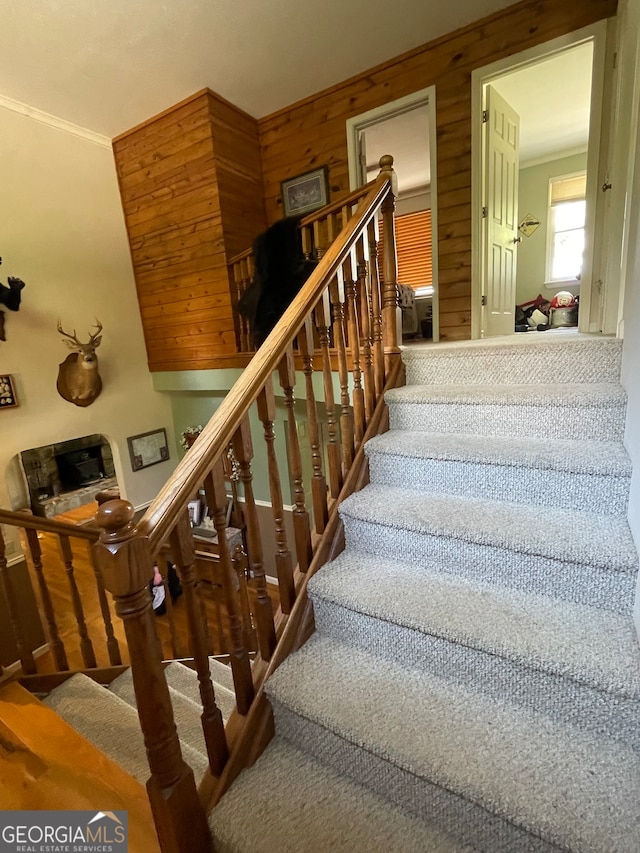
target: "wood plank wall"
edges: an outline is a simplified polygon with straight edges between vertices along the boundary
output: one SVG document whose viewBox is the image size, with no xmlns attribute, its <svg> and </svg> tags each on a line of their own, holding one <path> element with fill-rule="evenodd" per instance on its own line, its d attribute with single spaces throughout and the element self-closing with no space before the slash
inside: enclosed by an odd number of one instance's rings
<svg viewBox="0 0 640 853">
<path fill-rule="evenodd" d="M 230 290 L 227 271 L 227 259 L 247 247 L 266 226 L 257 121 L 206 89 L 115 139 L 113 148 L 133 264 L 150 371 L 214 368 L 228 366 L 237 350 L 233 306 L 236 295 Z"/>
<path fill-rule="evenodd" d="M 345 120 L 421 89 L 436 85 L 438 245 L 440 300 L 440 331 L 443 341 L 470 338 L 471 278 L 471 74 L 472 70 L 616 14 L 616 0 L 527 0 L 439 39 L 264 118 L 259 123 L 267 217 L 270 223 L 282 217 L 280 181 L 325 164 L 329 166 L 331 201 L 349 192 Z"/>
</svg>

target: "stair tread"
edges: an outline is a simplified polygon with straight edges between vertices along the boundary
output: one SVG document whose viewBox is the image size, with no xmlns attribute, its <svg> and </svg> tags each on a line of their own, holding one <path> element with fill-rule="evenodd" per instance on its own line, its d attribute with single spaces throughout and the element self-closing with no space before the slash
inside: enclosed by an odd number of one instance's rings
<svg viewBox="0 0 640 853">
<path fill-rule="evenodd" d="M 636 805 L 640 791 L 640 756 L 621 744 L 580 732 L 540 715 L 450 683 L 421 671 L 410 669 L 316 634 L 294 655 L 286 660 L 267 683 L 266 690 L 272 701 L 278 702 L 305 718 L 414 775 L 427 779 L 542 837 L 570 845 L 573 849 L 635 851 L 640 843 L 640 811 Z"/>
<path fill-rule="evenodd" d="M 477 352 L 481 352 L 484 359 L 489 351 L 499 352 L 520 351 L 532 348 L 539 350 L 548 349 L 553 356 L 557 355 L 556 347 L 565 348 L 570 352 L 585 349 L 591 350 L 595 347 L 609 350 L 613 353 L 621 353 L 623 340 L 612 336 L 605 336 L 580 333 L 574 329 L 568 330 L 554 329 L 549 334 L 521 335 L 510 335 L 479 339 L 433 343 L 418 343 L 402 347 L 403 361 L 412 360 L 428 360 L 434 357 L 470 357 Z"/>
<path fill-rule="evenodd" d="M 312 599 L 320 598 L 350 610 L 509 659 L 521 665 L 562 676 L 621 697 L 640 699 L 640 651 L 631 618 L 543 596 L 467 581 L 422 568 L 419 573 L 405 564 L 348 549 L 310 580 L 308 589 Z"/>
<path fill-rule="evenodd" d="M 165 676 L 170 687 L 196 705 L 200 715 L 201 709 L 201 700 L 197 672 L 177 661 L 169 664 L 165 669 Z M 224 685 L 216 681 L 216 676 L 224 678 L 224 673 L 220 673 L 210 662 L 210 669 L 212 676 L 216 703 L 220 709 L 225 722 L 229 719 L 236 706 L 235 694 Z"/>
<path fill-rule="evenodd" d="M 328 850 L 347 853 L 364 849 L 372 853 L 414 853 L 421 851 L 436 853 L 472 853 L 472 848 L 455 844 L 417 818 L 303 753 L 282 738 L 276 736 L 255 765 L 245 769 L 210 815 L 210 824 L 216 848 L 221 853 L 272 853 L 276 850 L 282 853 L 324 853 Z"/>
<path fill-rule="evenodd" d="M 504 465 L 522 468 L 537 468 L 574 473 L 631 477 L 631 461 L 622 443 L 613 441 L 558 439 L 553 440 L 525 437 L 502 437 L 498 440 L 493 436 L 444 433 L 430 433 L 398 429 L 379 435 L 367 442 L 365 449 L 370 459 L 375 454 L 406 457 L 418 460 L 424 459 L 473 462 L 488 465 Z"/>
<path fill-rule="evenodd" d="M 146 783 L 150 774 L 143 737 L 137 713 L 133 707 L 113 692 L 81 673 L 77 673 L 53 690 L 43 701 L 96 746 L 142 783 Z M 203 776 L 208 764 L 206 756 L 185 743 L 180 743 L 184 759 L 193 770 L 197 781 Z"/>
<path fill-rule="evenodd" d="M 181 742 L 185 743 L 202 754 L 206 754 L 206 747 L 202 727 L 200 722 L 201 706 L 173 688 L 169 684 L 169 689 L 176 725 Z M 137 707 L 131 671 L 128 669 L 109 685 L 109 690 L 133 708 Z"/>
<path fill-rule="evenodd" d="M 388 404 L 416 404 L 431 403 L 477 405 L 524 405 L 546 408 L 552 405 L 556 407 L 575 407 L 602 408 L 626 403 L 626 394 L 620 385 L 613 383 L 547 384 L 534 384 L 482 385 L 445 385 L 413 384 L 391 389 L 385 393 L 385 399 Z"/>
<path fill-rule="evenodd" d="M 349 496 L 340 506 L 340 514 L 386 527 L 408 530 L 419 534 L 459 539 L 481 545 L 486 545 L 567 562 L 578 563 L 631 574 L 638 569 L 638 555 L 626 518 L 560 509 L 541 509 L 537 507 L 449 495 L 418 494 L 410 490 L 370 483 L 364 489 Z"/>
</svg>

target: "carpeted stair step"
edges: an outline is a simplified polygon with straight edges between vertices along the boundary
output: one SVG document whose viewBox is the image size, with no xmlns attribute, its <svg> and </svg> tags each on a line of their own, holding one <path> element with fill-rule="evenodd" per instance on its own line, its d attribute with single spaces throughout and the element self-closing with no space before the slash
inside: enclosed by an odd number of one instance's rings
<svg viewBox="0 0 640 853">
<path fill-rule="evenodd" d="M 440 344 L 413 345 L 404 348 L 402 357 L 406 367 L 407 384 L 485 384 L 607 383 L 619 381 L 623 340 L 612 338 L 587 336 L 555 330 L 547 334 L 528 335 Z"/>
<path fill-rule="evenodd" d="M 599 852 L 634 853 L 640 848 L 640 756 L 620 743 L 593 736 L 524 709 L 437 678 L 407 664 L 407 668 L 316 634 L 294 655 L 288 658 L 265 685 L 274 709 L 277 734 L 333 768 L 419 816 L 436 820 L 444 834 L 492 853 L 541 853 L 557 847 L 575 853 Z"/>
<path fill-rule="evenodd" d="M 384 395 L 389 407 L 391 429 L 428 432 L 541 438 L 545 439 L 566 438 L 623 441 L 626 411 L 626 395 L 621 386 L 614 384 L 550 384 L 546 385 L 410 385 L 390 390 Z"/>
<path fill-rule="evenodd" d="M 108 689 L 79 672 L 52 691 L 44 702 L 55 711 L 69 724 L 144 785 L 150 774 L 140 723 L 135 708 Z M 193 770 L 197 782 L 202 778 L 208 765 L 207 756 L 181 741 L 182 753 L 185 761 Z"/>
<path fill-rule="evenodd" d="M 365 448 L 368 457 L 371 482 L 415 490 L 509 502 L 587 511 L 615 515 L 626 514 L 631 476 L 631 462 L 622 444 L 608 441 L 580 441 L 569 439 L 496 438 L 489 436 L 415 432 L 404 430 L 392 430 L 369 441 Z"/>
<path fill-rule="evenodd" d="M 343 501 L 339 512 L 344 523 L 347 547 L 393 560 L 400 555 L 408 564 L 491 584 L 554 597 L 621 613 L 629 613 L 633 604 L 638 563 L 638 554 L 625 518 L 556 509 L 548 510 L 527 506 L 453 496 L 422 494 L 407 490 L 372 484 Z"/>
<path fill-rule="evenodd" d="M 370 853 L 473 853 L 473 848 L 454 843 L 427 823 L 321 763 L 277 736 L 254 766 L 243 771 L 230 790 L 210 814 L 209 820 L 216 851 L 220 853 L 309 853 L 350 853 L 360 850 Z"/>
<path fill-rule="evenodd" d="M 200 719 L 202 707 L 176 690 L 169 686 L 171 700 L 176 726 L 180 740 L 202 754 L 206 754 L 206 747 Z M 133 708 L 137 707 L 134 691 L 131 670 L 127 670 L 109 685 L 109 690 Z"/>
<path fill-rule="evenodd" d="M 214 690 L 216 702 L 226 723 L 235 709 L 236 705 L 235 694 L 227 685 L 234 687 L 230 668 L 210 658 L 210 669 Z M 165 669 L 165 676 L 170 687 L 201 708 L 200 690 L 196 671 L 178 662 L 172 662 Z"/>
<path fill-rule="evenodd" d="M 482 692 L 534 710 L 596 734 L 604 734 L 640 750 L 640 651 L 631 618 L 548 598 L 476 584 L 407 566 L 403 563 L 347 550 L 310 579 L 308 591 L 314 605 L 315 627 L 323 635 L 391 661 L 411 661 L 412 666 L 461 686 L 468 685 Z"/>
</svg>

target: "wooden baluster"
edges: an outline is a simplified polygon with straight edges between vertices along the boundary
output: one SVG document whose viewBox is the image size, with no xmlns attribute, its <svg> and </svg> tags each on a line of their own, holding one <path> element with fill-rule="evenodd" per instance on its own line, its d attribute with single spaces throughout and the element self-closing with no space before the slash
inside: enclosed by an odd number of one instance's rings
<svg viewBox="0 0 640 853">
<path fill-rule="evenodd" d="M 295 599 L 292 558 L 288 543 L 284 519 L 284 510 L 281 483 L 275 445 L 274 423 L 276 418 L 275 400 L 271 378 L 270 377 L 257 399 L 258 418 L 262 421 L 267 454 L 270 493 L 277 551 L 275 557 L 276 569 L 279 585 L 279 593 L 282 612 L 289 615 Z"/>
<path fill-rule="evenodd" d="M 172 657 L 177 658 L 182 658 L 187 656 L 186 651 L 181 642 L 176 623 L 173 610 L 173 601 L 170 594 L 168 579 L 168 573 L 165 561 L 160 559 L 158 563 L 158 569 L 162 578 L 165 595 L 164 599 L 165 609 L 165 614 L 168 622 Z"/>
<path fill-rule="evenodd" d="M 60 637 L 50 593 L 44 575 L 41 550 L 36 529 L 26 529 L 25 531 L 33 565 L 38 583 L 39 592 L 43 610 L 47 624 L 49 642 L 56 666 L 59 671 L 69 670 L 69 666 L 64 645 Z"/>
<path fill-rule="evenodd" d="M 134 507 L 126 501 L 118 500 L 104 503 L 99 507 L 95 523 L 102 529 L 99 541 L 94 545 L 96 562 L 104 579 L 106 589 L 115 597 L 117 615 L 122 619 L 129 649 L 134 690 L 151 773 L 147 788 L 161 849 L 167 853 L 191 853 L 195 850 L 211 853 L 212 844 L 205 811 L 198 796 L 193 773 L 183 760 L 174 720 L 170 696 L 161 661 L 161 653 L 148 586 L 153 574 L 153 562 L 146 537 L 138 536 L 133 523 Z"/>
<path fill-rule="evenodd" d="M 263 559 L 261 535 L 253 490 L 253 479 L 251 471 L 251 461 L 253 457 L 253 449 L 249 421 L 246 415 L 232 440 L 233 451 L 240 467 L 240 478 L 243 484 L 244 494 L 244 502 L 243 511 L 245 520 L 248 551 L 248 560 L 255 586 L 257 598 L 255 615 L 261 656 L 265 660 L 269 660 L 276 646 L 276 638 L 272 604 L 268 594 Z"/>
<path fill-rule="evenodd" d="M 247 287 L 247 282 L 243 275 L 243 270 L 244 262 L 242 260 L 234 264 L 233 270 L 234 280 L 236 288 L 236 295 L 237 303 L 239 303 Z M 239 333 L 239 348 L 240 352 L 245 352 L 249 350 L 249 338 L 246 318 L 237 310 L 238 317 Z"/>
<path fill-rule="evenodd" d="M 398 342 L 398 299 L 397 276 L 397 256 L 396 251 L 394 214 L 395 210 L 395 192 L 396 182 L 392 155 L 384 155 L 380 160 L 380 174 L 389 176 L 391 183 L 391 189 L 381 206 L 384 239 L 383 252 L 383 279 L 384 283 L 382 312 L 383 316 L 383 337 L 385 370 L 387 375 L 395 361 L 400 358 L 401 351 Z"/>
<path fill-rule="evenodd" d="M 336 279 L 330 286 L 331 302 L 333 314 L 333 336 L 338 358 L 338 369 L 340 388 L 340 426 L 342 450 L 342 464 L 343 478 L 346 476 L 352 465 L 354 456 L 354 427 L 353 414 L 350 403 L 348 371 L 345 338 L 344 293 L 344 279 L 341 267 L 337 273 Z"/>
<path fill-rule="evenodd" d="M 247 557 L 241 546 L 237 545 L 234 550 L 232 561 L 233 567 L 236 574 L 238 597 L 240 604 L 242 630 L 242 634 L 246 648 L 251 651 L 258 651 L 258 646 L 257 637 L 254 623 L 252 618 L 247 579 Z"/>
<path fill-rule="evenodd" d="M 382 338 L 382 305 L 377 255 L 378 235 L 378 221 L 375 216 L 369 224 L 368 234 L 370 251 L 369 261 L 372 328 L 372 348 L 376 397 L 378 400 L 384 390 L 384 354 Z"/>
<path fill-rule="evenodd" d="M 307 422 L 308 426 L 311 451 L 312 472 L 312 498 L 315 527 L 319 534 L 323 533 L 328 520 L 327 487 L 323 469 L 320 441 L 318 417 L 313 380 L 314 329 L 311 315 L 306 320 L 303 328 L 298 336 L 298 344 L 302 357 L 306 391 Z"/>
<path fill-rule="evenodd" d="M 372 355 L 370 304 L 368 281 L 368 244 L 367 233 L 366 229 L 357 244 L 358 303 L 359 309 L 361 337 L 361 347 L 363 355 L 363 368 L 365 392 L 365 412 L 368 424 L 374 412 L 376 402 L 375 384 Z"/>
<path fill-rule="evenodd" d="M 336 416 L 330 346 L 331 322 L 331 313 L 328 288 L 324 290 L 321 300 L 316 307 L 316 320 L 319 331 L 320 345 L 322 357 L 324 395 L 327 420 L 327 455 L 330 491 L 332 497 L 337 500 L 342 486 L 341 449 L 337 439 L 338 430 Z"/>
<path fill-rule="evenodd" d="M 296 553 L 300 571 L 306 572 L 312 559 L 312 548 L 309 517 L 306 507 L 303 481 L 302 462 L 295 411 L 295 399 L 294 395 L 295 377 L 295 367 L 292 347 L 290 345 L 278 368 L 280 384 L 284 394 L 284 400 L 287 413 L 287 444 L 291 478 L 293 483 L 293 495 L 294 505 L 293 518 Z"/>
<path fill-rule="evenodd" d="M 171 547 L 182 586 L 191 643 L 192 654 L 194 659 L 203 709 L 201 720 L 210 767 L 212 775 L 219 777 L 223 770 L 229 756 L 222 714 L 216 703 L 209 665 L 208 648 L 208 639 L 200 609 L 196 587 L 195 552 L 192 533 L 188 515 L 186 510 L 170 534 Z"/>
<path fill-rule="evenodd" d="M 365 430 L 365 405 L 364 390 L 362 384 L 362 372 L 360 358 L 360 340 L 356 282 L 357 270 L 355 247 L 351 252 L 346 264 L 346 301 L 349 344 L 351 353 L 353 384 L 353 405 L 354 433 L 356 449 L 361 444 Z"/>
<path fill-rule="evenodd" d="M 230 659 L 234 682 L 238 712 L 243 715 L 247 714 L 254 697 L 254 691 L 247 646 L 244 642 L 239 612 L 235 572 L 230 559 L 226 533 L 226 515 L 227 497 L 223 461 L 218 459 L 213 469 L 205 479 L 204 484 L 207 503 L 212 516 L 217 535 L 224 596 L 230 631 Z"/>
<path fill-rule="evenodd" d="M 75 578 L 75 569 L 73 563 L 73 554 L 69 536 L 60 533 L 58 539 L 60 554 L 65 567 L 70 590 L 73 609 L 80 638 L 80 649 L 84 663 L 87 668 L 93 668 L 97 667 L 95 655 L 92 643 L 89 637 L 85 620 L 83 606 Z"/>
<path fill-rule="evenodd" d="M 19 616 L 20 608 L 9 572 L 6 556 L 6 548 L 1 529 L 0 530 L 0 589 L 5 599 L 8 611 L 12 634 L 15 641 L 16 647 L 21 663 L 22 669 L 25 674 L 33 674 L 38 671 L 32 651 L 25 641 Z"/>
<path fill-rule="evenodd" d="M 95 576 L 99 603 L 105 628 L 106 640 L 106 646 L 110 662 L 113 666 L 122 664 L 122 660 L 119 645 L 114 633 L 110 609 L 104 586 L 102 577 L 94 558 L 94 553 L 91 548 L 88 548 L 89 556 Z"/>
<path fill-rule="evenodd" d="M 308 226 L 301 226 L 301 235 L 303 255 L 306 260 L 315 260 L 313 248 L 313 230 Z"/>
</svg>

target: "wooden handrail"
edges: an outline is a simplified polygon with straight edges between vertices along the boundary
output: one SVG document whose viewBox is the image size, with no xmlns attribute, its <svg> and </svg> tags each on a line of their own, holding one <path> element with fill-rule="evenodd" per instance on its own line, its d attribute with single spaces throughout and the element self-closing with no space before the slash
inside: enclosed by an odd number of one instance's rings
<svg viewBox="0 0 640 853">
<path fill-rule="evenodd" d="M 92 542 L 98 540 L 100 529 L 89 524 L 77 525 L 67 522 L 55 521 L 51 519 L 38 516 L 33 516 L 26 513 L 0 509 L 0 524 L 52 533 L 80 538 Z"/>
<path fill-rule="evenodd" d="M 374 186 L 377 179 L 375 179 L 354 190 L 346 196 L 337 201 L 323 207 L 319 210 L 311 213 L 301 219 L 300 222 L 301 227 L 308 226 L 333 213 L 339 212 L 345 208 L 358 203 L 369 193 Z M 251 257 L 253 250 L 251 246 L 249 248 L 231 257 L 227 262 L 228 266 L 232 266 L 236 264 L 240 261 Z"/>
<path fill-rule="evenodd" d="M 138 531 L 148 537 L 151 551 L 154 555 L 177 522 L 181 511 L 191 495 L 195 493 L 215 461 L 223 452 L 228 444 L 229 436 L 235 432 L 272 373 L 277 367 L 286 348 L 299 332 L 309 311 L 315 307 L 325 288 L 349 254 L 362 230 L 372 219 L 387 196 L 392 193 L 390 176 L 381 173 L 336 241 L 329 247 L 305 285 L 292 302 L 206 426 L 192 448 L 183 458 L 172 476 L 149 507 L 138 525 Z"/>
<path fill-rule="evenodd" d="M 349 207 L 360 202 L 372 190 L 378 179 L 377 178 L 354 190 L 346 196 L 315 211 L 302 218 L 300 223 L 301 227 L 308 226 L 325 218 L 329 215 L 342 211 L 345 207 Z"/>
</svg>

